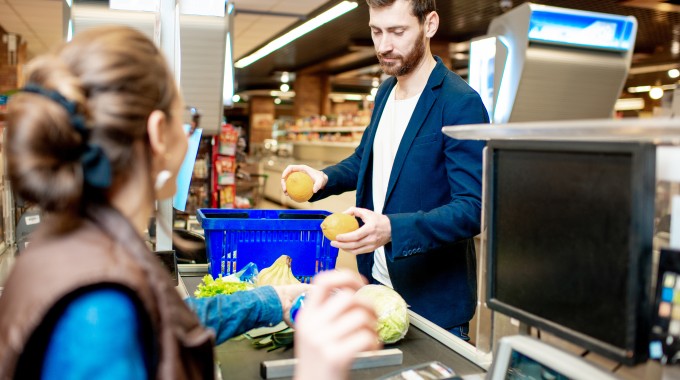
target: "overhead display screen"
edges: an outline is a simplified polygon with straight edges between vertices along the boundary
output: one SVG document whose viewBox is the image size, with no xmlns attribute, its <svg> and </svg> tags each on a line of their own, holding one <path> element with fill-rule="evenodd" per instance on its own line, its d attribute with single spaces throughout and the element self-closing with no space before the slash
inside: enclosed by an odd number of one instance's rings
<svg viewBox="0 0 680 380">
<path fill-rule="evenodd" d="M 635 27 L 634 19 L 630 17 L 596 14 L 570 10 L 570 13 L 557 12 L 549 10 L 534 10 L 531 16 L 528 36 L 530 41 L 534 41 L 567 45 L 625 51 L 631 49 L 634 38 L 633 31 Z"/>
</svg>

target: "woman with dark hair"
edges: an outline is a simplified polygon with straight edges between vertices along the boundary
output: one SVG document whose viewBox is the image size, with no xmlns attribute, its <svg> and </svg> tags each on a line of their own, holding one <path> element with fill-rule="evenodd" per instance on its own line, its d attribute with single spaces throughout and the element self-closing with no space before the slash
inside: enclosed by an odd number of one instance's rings
<svg viewBox="0 0 680 380">
<path fill-rule="evenodd" d="M 333 378 L 345 374 L 356 351 L 376 348 L 375 316 L 369 307 L 354 300 L 350 294 L 363 284 L 357 275 L 343 271 L 323 273 L 312 285 L 265 287 L 246 292 L 182 301 L 159 261 L 147 249 L 141 235 L 154 211 L 154 200 L 169 198 L 175 191 L 175 178 L 187 149 L 187 140 L 181 122 L 184 105 L 160 50 L 140 32 L 124 27 L 107 27 L 85 31 L 52 54 L 36 58 L 26 69 L 27 86 L 12 98 L 8 107 L 8 139 L 6 145 L 12 189 L 22 198 L 39 206 L 45 215 L 27 250 L 18 258 L 0 299 L 0 379 L 59 378 L 163 379 L 210 378 L 214 376 L 213 345 L 255 327 L 275 324 L 287 319 L 292 299 L 304 291 L 309 291 L 308 304 L 299 315 L 304 322 L 296 336 L 296 349 L 300 357 L 298 377 Z M 336 332 L 326 343 L 341 350 L 334 356 L 315 349 L 318 344 L 310 331 L 330 329 Z"/>
</svg>

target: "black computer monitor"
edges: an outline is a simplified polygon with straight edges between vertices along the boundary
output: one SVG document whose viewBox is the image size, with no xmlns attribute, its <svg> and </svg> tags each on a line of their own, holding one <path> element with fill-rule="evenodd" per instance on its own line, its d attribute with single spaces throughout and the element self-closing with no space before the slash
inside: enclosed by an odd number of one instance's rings
<svg viewBox="0 0 680 380">
<path fill-rule="evenodd" d="M 646 358 L 649 329 L 650 305 L 650 286 L 654 213 L 655 169 L 655 147 L 649 143 L 510 141 L 492 141 L 488 144 L 486 178 L 487 182 L 485 215 L 488 237 L 488 304 L 490 308 L 625 364 L 633 364 Z"/>
</svg>

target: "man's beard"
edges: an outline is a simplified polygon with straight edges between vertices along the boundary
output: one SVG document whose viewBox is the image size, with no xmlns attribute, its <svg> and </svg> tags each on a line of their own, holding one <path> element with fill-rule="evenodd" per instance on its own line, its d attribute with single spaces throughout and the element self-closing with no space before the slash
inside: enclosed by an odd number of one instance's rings
<svg viewBox="0 0 680 380">
<path fill-rule="evenodd" d="M 389 75 L 398 77 L 406 75 L 412 72 L 416 67 L 424 55 L 425 51 L 424 31 L 422 31 L 416 41 L 416 43 L 412 50 L 404 57 L 397 55 L 392 55 L 388 54 L 384 55 L 380 54 L 377 55 L 381 67 L 384 73 Z M 397 59 L 395 62 L 384 62 L 384 58 Z"/>
</svg>

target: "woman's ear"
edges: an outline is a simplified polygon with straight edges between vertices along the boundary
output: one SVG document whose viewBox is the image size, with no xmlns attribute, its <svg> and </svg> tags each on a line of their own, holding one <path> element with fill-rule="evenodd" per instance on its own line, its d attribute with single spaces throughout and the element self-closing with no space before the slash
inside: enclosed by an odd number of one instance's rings
<svg viewBox="0 0 680 380">
<path fill-rule="evenodd" d="M 430 38 L 432 38 L 435 34 L 438 29 L 439 23 L 439 17 L 436 11 L 431 12 L 426 16 L 425 23 L 425 37 Z"/>
<path fill-rule="evenodd" d="M 167 118 L 166 114 L 162 111 L 158 110 L 153 110 L 147 121 L 147 131 L 152 152 L 156 156 L 165 154 L 167 150 L 167 134 L 166 130 Z"/>
</svg>

